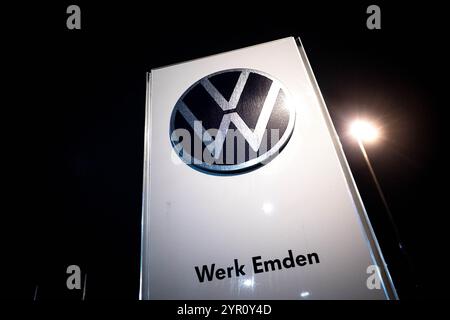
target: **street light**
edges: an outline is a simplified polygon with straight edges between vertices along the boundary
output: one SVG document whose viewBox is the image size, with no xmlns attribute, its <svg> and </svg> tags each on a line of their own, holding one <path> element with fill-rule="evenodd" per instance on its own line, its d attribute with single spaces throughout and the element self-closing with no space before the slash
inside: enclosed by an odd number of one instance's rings
<svg viewBox="0 0 450 320">
<path fill-rule="evenodd" d="M 358 141 L 375 142 L 379 135 L 379 131 L 374 125 L 367 121 L 361 120 L 357 120 L 352 123 L 350 130 L 351 133 Z"/>
<path fill-rule="evenodd" d="M 358 119 L 354 121 L 351 125 L 350 130 L 351 135 L 355 138 L 363 155 L 368 167 L 380 197 L 387 213 L 395 234 L 396 240 L 399 246 L 402 251 L 404 250 L 392 213 L 389 207 L 384 194 L 368 157 L 366 150 L 364 146 L 364 142 L 370 143 L 374 143 L 379 137 L 379 130 L 373 123 L 363 120 Z"/>
</svg>

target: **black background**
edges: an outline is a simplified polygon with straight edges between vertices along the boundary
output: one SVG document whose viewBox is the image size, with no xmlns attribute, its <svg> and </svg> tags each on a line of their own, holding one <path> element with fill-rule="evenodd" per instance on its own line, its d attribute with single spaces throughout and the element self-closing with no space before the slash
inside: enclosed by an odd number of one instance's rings
<svg viewBox="0 0 450 320">
<path fill-rule="evenodd" d="M 442 97 L 447 92 L 447 57 L 444 9 L 440 3 L 381 3 L 382 30 L 366 29 L 366 8 L 372 2 L 328 4 L 324 2 L 311 5 L 303 1 L 243 4 L 238 2 L 210 2 L 180 5 L 173 3 L 144 5 L 140 2 L 92 3 L 78 1 L 73 3 L 33 4 L 22 3 L 4 9 L 4 74 L 3 114 L 5 174 L 4 213 L 5 258 L 1 261 L 8 271 L 4 273 L 7 286 L 1 293 L 8 297 L 32 300 L 38 284 L 38 299 L 80 299 L 82 292 L 66 290 L 66 266 L 76 264 L 88 275 L 86 299 L 111 298 L 137 299 L 139 286 L 140 232 L 144 125 L 145 73 L 153 68 L 289 36 L 300 36 L 346 153 L 351 168 L 401 298 L 405 299 L 442 298 L 445 294 L 447 228 L 445 223 L 447 186 L 445 125 L 447 104 Z M 362 156 L 354 142 L 347 135 L 349 121 L 359 115 L 374 119 L 382 126 L 383 138 L 379 143 L 366 147 L 392 210 L 410 261 L 397 249 L 389 223 Z M 66 29 L 66 6 L 76 3 L 81 7 L 81 30 Z"/>
</svg>

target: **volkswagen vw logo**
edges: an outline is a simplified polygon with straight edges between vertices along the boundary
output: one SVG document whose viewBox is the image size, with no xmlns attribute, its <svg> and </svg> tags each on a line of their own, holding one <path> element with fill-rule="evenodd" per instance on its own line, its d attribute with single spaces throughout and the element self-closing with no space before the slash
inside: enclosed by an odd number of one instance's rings
<svg viewBox="0 0 450 320">
<path fill-rule="evenodd" d="M 250 170 L 265 164 L 274 159 L 286 145 L 293 131 L 295 119 L 295 110 L 287 90 L 279 81 L 267 74 L 259 71 L 248 69 L 230 69 L 211 74 L 201 79 L 188 88 L 177 101 L 172 113 L 170 121 L 170 136 L 172 145 L 177 155 L 187 164 L 202 171 L 213 172 L 224 174 Z"/>
</svg>

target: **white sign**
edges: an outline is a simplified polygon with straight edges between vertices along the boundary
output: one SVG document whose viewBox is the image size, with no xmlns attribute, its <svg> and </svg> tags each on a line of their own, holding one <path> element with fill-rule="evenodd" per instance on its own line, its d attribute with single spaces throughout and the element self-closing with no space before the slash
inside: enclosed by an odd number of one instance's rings
<svg viewBox="0 0 450 320">
<path fill-rule="evenodd" d="M 292 37 L 154 70 L 149 74 L 147 86 L 142 237 L 141 299 L 396 299 L 397 295 L 358 193 L 330 118 L 300 41 Z"/>
</svg>

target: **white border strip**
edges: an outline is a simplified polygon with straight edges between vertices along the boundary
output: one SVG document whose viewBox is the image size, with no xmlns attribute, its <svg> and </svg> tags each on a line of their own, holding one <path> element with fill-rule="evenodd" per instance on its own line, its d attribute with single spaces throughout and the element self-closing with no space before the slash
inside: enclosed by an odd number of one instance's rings
<svg viewBox="0 0 450 320">
<path fill-rule="evenodd" d="M 152 74 L 150 72 L 146 74 L 146 90 L 145 113 L 145 127 L 144 132 L 145 136 L 144 143 L 143 186 L 142 199 L 142 209 L 141 232 L 141 252 L 140 275 L 140 283 L 139 300 L 145 300 L 149 299 L 149 281 L 148 276 L 149 256 L 148 251 L 150 247 L 149 242 L 148 228 L 149 226 L 149 213 L 150 187 L 151 147 L 151 96 Z"/>
</svg>

